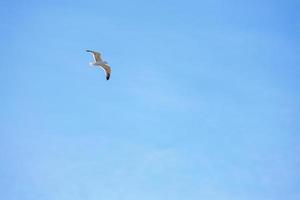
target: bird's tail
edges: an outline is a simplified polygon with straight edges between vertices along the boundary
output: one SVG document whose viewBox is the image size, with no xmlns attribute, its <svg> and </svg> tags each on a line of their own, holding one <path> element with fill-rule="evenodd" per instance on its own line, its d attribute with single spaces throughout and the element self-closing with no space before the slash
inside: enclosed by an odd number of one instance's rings
<svg viewBox="0 0 300 200">
<path fill-rule="evenodd" d="M 87 52 L 91 52 L 92 53 L 94 51 L 88 50 L 85 51 Z"/>
</svg>

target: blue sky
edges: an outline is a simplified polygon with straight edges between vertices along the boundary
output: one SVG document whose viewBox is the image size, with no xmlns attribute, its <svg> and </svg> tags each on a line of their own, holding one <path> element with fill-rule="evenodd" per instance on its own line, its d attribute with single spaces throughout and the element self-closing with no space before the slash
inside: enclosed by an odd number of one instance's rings
<svg viewBox="0 0 300 200">
<path fill-rule="evenodd" d="M 300 200 L 300 143 L 299 42 L 299 1 L 257 1 L 220 1 L 68 1 L 0 1 L 0 53 L 1 57 L 0 78 L 0 198 L 8 200 L 30 200 L 34 199 L 79 200 L 179 200 L 183 199 L 230 200 Z M 85 49 L 99 50 L 112 67 L 111 80 L 106 81 L 102 71 L 87 65 L 92 59 Z"/>
</svg>

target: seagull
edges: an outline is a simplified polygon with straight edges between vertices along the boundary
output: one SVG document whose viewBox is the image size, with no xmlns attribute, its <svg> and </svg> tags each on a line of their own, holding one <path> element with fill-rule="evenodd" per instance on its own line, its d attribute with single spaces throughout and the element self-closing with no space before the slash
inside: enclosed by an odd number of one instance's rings
<svg viewBox="0 0 300 200">
<path fill-rule="evenodd" d="M 90 50 L 85 50 L 88 52 L 92 54 L 94 59 L 94 62 L 91 62 L 90 65 L 93 66 L 97 66 L 101 67 L 104 71 L 106 76 L 106 80 L 109 80 L 111 72 L 111 69 L 107 62 L 102 60 L 101 55 L 99 52 L 94 51 Z"/>
</svg>

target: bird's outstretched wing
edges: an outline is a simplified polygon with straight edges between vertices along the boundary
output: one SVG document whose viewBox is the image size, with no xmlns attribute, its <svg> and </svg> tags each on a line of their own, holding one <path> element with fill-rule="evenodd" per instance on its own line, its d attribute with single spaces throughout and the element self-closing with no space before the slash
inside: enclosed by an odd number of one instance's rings
<svg viewBox="0 0 300 200">
<path fill-rule="evenodd" d="M 98 52 L 90 50 L 85 50 L 88 52 L 92 53 L 93 57 L 96 62 L 103 61 L 101 57 L 101 54 Z"/>
<path fill-rule="evenodd" d="M 101 67 L 104 71 L 106 76 L 106 80 L 109 80 L 111 72 L 111 67 L 110 69 L 109 65 L 108 65 L 104 64 L 106 65 L 101 65 Z"/>
</svg>

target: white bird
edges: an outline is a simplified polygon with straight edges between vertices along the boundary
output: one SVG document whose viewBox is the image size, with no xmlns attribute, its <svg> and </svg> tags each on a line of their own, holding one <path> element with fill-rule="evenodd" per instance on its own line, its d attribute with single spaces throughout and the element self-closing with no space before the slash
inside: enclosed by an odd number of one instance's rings
<svg viewBox="0 0 300 200">
<path fill-rule="evenodd" d="M 90 50 L 85 50 L 88 52 L 92 54 L 94 59 L 94 62 L 91 62 L 90 65 L 97 66 L 101 67 L 104 71 L 106 76 L 106 80 L 109 80 L 111 72 L 111 69 L 107 62 L 102 60 L 101 55 L 99 52 L 94 51 Z"/>
</svg>

